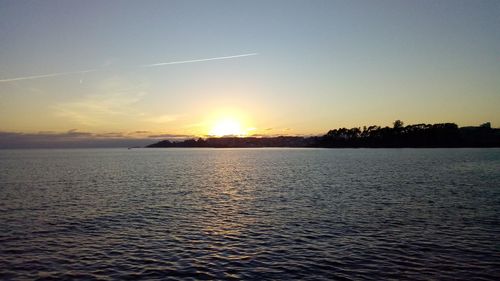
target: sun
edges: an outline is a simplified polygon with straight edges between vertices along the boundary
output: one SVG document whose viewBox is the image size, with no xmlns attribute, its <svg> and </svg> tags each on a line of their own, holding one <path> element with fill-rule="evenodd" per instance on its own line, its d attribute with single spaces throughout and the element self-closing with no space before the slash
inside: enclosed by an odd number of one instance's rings
<svg viewBox="0 0 500 281">
<path fill-rule="evenodd" d="M 217 121 L 209 133 L 210 136 L 222 137 L 225 136 L 242 136 L 246 135 L 246 133 L 242 128 L 240 122 L 234 119 L 224 119 Z"/>
</svg>

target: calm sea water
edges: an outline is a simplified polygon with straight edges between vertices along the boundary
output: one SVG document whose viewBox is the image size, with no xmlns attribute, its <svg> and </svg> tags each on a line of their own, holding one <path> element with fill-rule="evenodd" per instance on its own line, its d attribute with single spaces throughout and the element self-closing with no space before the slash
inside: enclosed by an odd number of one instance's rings
<svg viewBox="0 0 500 281">
<path fill-rule="evenodd" d="M 361 280 L 365 279 L 446 280 L 500 280 L 500 149 L 132 149 L 83 149 L 74 150 L 0 150 L 0 279 L 160 279 L 204 279 Z"/>
</svg>

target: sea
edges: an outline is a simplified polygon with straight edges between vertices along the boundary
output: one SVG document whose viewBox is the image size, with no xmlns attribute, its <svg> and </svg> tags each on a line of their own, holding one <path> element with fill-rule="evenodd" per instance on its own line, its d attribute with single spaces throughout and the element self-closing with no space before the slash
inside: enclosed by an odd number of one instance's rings
<svg viewBox="0 0 500 281">
<path fill-rule="evenodd" d="M 182 148 L 144 149 L 92 149 L 0 150 L 0 280 L 500 280 L 500 149 L 328 149 L 282 148 L 230 149 Z"/>
</svg>

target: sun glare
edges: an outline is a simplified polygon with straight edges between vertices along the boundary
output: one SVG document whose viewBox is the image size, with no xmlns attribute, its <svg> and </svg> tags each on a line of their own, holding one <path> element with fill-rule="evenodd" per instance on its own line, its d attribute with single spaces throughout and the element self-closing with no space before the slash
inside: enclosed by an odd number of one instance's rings
<svg viewBox="0 0 500 281">
<path fill-rule="evenodd" d="M 241 136 L 246 135 L 246 133 L 242 128 L 241 124 L 237 121 L 232 119 L 225 119 L 219 121 L 215 123 L 214 127 L 211 130 L 209 134 L 211 136 L 221 137 L 224 136 Z"/>
</svg>

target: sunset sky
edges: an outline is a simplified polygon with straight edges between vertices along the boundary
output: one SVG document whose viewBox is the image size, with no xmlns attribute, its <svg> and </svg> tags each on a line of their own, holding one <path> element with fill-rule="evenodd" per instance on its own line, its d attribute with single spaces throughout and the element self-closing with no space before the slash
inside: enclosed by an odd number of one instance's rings
<svg viewBox="0 0 500 281">
<path fill-rule="evenodd" d="M 3 134 L 48 135 L 75 135 L 129 137 L 163 137 L 204 136 L 234 130 L 246 135 L 299 135 L 322 134 L 333 128 L 369 125 L 388 125 L 396 119 L 411 123 L 456 122 L 459 126 L 476 125 L 490 121 L 494 127 L 500 127 L 500 1 L 276 1 L 2 1 L 0 7 L 0 129 Z"/>
</svg>

